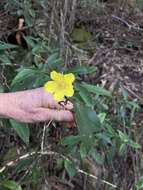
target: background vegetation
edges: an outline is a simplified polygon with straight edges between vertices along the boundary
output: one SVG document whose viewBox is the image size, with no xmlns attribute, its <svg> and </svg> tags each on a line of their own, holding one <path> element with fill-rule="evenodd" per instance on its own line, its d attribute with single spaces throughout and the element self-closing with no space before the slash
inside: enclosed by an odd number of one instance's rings
<svg viewBox="0 0 143 190">
<path fill-rule="evenodd" d="M 143 69 L 142 57 L 143 40 L 143 24 L 142 20 L 143 16 L 142 10 L 143 6 L 143 0 L 123 0 L 113 1 L 109 0 L 105 1 L 99 0 L 48 0 L 1 0 L 0 7 L 0 92 L 9 92 L 40 87 L 49 79 L 49 73 L 53 70 L 67 73 L 71 72 L 75 74 L 76 78 L 75 89 L 75 95 L 72 100 L 74 103 L 74 110 L 76 118 L 76 127 L 66 124 L 53 122 L 30 125 L 19 123 L 13 120 L 1 120 L 0 125 L 0 189 L 5 190 L 9 189 L 14 190 L 43 190 L 47 189 L 56 190 L 108 190 L 117 189 L 124 190 L 133 189 L 138 190 L 143 188 L 142 161 L 143 163 L 142 146 L 143 142 L 142 137 L 142 113 L 143 101 L 142 97 L 143 85 L 142 81 L 143 77 L 142 69 Z M 24 18 L 25 23 L 21 31 L 18 27 L 18 22 L 20 17 Z M 16 38 L 16 34 L 20 34 L 21 39 L 19 43 Z"/>
</svg>

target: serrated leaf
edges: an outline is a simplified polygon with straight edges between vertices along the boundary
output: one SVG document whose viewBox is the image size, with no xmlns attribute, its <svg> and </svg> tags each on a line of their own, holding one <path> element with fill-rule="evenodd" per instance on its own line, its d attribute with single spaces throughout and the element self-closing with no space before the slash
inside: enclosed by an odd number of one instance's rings
<svg viewBox="0 0 143 190">
<path fill-rule="evenodd" d="M 27 144 L 29 143 L 29 135 L 30 137 L 29 126 L 28 128 L 27 124 L 21 123 L 16 121 L 12 119 L 10 119 L 10 122 L 12 126 L 15 130 L 19 136 L 23 141 L 26 145 Z"/>
</svg>

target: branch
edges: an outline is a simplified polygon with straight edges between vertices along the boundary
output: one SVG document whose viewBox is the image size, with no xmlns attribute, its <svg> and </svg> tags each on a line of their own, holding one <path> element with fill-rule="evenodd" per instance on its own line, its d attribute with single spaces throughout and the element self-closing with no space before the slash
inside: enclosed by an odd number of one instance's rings
<svg viewBox="0 0 143 190">
<path fill-rule="evenodd" d="M 65 157 L 67 156 L 62 155 L 59 153 L 51 151 L 41 151 L 37 152 L 33 152 L 29 153 L 26 154 L 21 156 L 13 161 L 11 161 L 5 164 L 6 165 L 1 168 L 0 169 L 0 174 L 5 171 L 8 167 L 12 167 L 13 166 L 19 161 L 32 156 L 37 155 L 41 156 L 48 155 L 52 155 L 59 156 L 66 160 L 69 160 L 69 158 Z M 77 172 L 80 173 L 81 173 L 96 180 L 98 180 L 105 184 L 106 184 L 114 188 L 117 188 L 117 186 L 107 181 L 103 180 L 96 176 L 86 172 L 85 171 L 80 169 L 77 166 L 76 168 Z"/>
<path fill-rule="evenodd" d="M 135 26 L 136 24 L 132 22 L 132 24 L 128 24 L 130 23 L 125 20 L 115 15 L 110 16 L 115 20 L 117 20 L 121 22 L 129 28 L 129 30 L 134 29 L 135 30 L 142 31 L 143 33 L 143 28 L 138 27 L 140 26 Z"/>
</svg>

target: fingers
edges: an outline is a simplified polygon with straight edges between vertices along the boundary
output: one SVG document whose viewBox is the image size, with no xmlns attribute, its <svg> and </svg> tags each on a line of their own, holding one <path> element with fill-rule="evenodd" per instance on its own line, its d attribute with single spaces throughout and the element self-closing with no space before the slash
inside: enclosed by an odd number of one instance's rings
<svg viewBox="0 0 143 190">
<path fill-rule="evenodd" d="M 62 105 L 64 109 L 71 110 L 73 109 L 73 105 L 70 101 L 64 102 L 64 101 L 59 104 Z"/>
<path fill-rule="evenodd" d="M 74 118 L 73 119 L 73 115 L 72 112 L 71 112 L 67 110 L 58 110 L 42 108 L 40 108 L 36 109 L 33 119 L 33 122 L 39 122 L 53 120 L 59 121 L 72 122 Z"/>
<path fill-rule="evenodd" d="M 53 95 L 50 93 L 45 92 L 43 88 L 41 88 L 41 90 L 43 94 L 42 107 L 55 109 L 62 110 L 69 110 L 73 109 L 73 105 L 70 101 L 66 102 L 66 103 L 65 105 L 64 101 L 60 103 L 54 100 Z"/>
</svg>

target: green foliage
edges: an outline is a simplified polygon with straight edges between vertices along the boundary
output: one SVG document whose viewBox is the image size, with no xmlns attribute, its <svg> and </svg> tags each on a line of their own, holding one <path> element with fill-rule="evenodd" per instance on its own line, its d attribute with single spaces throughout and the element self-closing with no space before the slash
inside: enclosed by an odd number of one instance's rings
<svg viewBox="0 0 143 190">
<path fill-rule="evenodd" d="M 23 123 L 20 123 L 12 119 L 10 119 L 11 126 L 13 127 L 19 136 L 23 141 L 25 143 L 28 145 L 29 141 L 29 129 L 27 125 Z"/>
<path fill-rule="evenodd" d="M 5 188 L 11 190 L 22 190 L 21 186 L 19 185 L 14 181 L 10 180 L 5 180 L 7 181 L 2 181 L 4 182 L 0 183 L 1 188 Z"/>
<path fill-rule="evenodd" d="M 69 176 L 72 177 L 76 174 L 76 171 L 75 166 L 73 162 L 67 159 L 64 161 L 64 166 Z"/>
<path fill-rule="evenodd" d="M 77 103 L 75 105 L 75 112 L 76 120 L 78 127 L 79 133 L 81 137 L 81 140 L 88 151 L 92 147 L 94 139 L 93 141 L 93 137 L 94 132 L 100 131 L 101 129 L 100 121 L 95 111 L 91 109 L 88 107 L 81 105 Z"/>
<path fill-rule="evenodd" d="M 143 187 L 143 177 L 141 177 L 135 185 L 136 190 L 141 190 Z"/>
<path fill-rule="evenodd" d="M 20 16 L 24 16 L 26 23 L 28 26 L 32 26 L 34 23 L 35 18 L 36 16 L 35 11 L 32 6 L 32 0 L 8 0 L 7 5 L 4 7 L 7 8 L 10 6 L 14 7 L 16 10 L 16 11 L 12 13 L 12 14 Z"/>
<path fill-rule="evenodd" d="M 0 41 L 0 51 L 10 49 L 18 48 L 18 46 L 11 44 Z"/>
<path fill-rule="evenodd" d="M 86 31 L 86 28 L 85 30 L 84 26 L 81 28 L 74 28 L 74 29 L 71 35 L 73 41 L 76 42 L 80 43 L 81 42 L 86 42 L 90 40 L 91 40 L 91 36 L 90 32 Z"/>
<path fill-rule="evenodd" d="M 137 0 L 137 3 L 138 7 L 142 9 L 143 7 L 143 0 Z"/>
<path fill-rule="evenodd" d="M 0 92 L 17 91 L 42 87 L 50 78 L 49 73 L 54 70 L 65 73 L 73 73 L 76 77 L 76 81 L 74 85 L 75 92 L 74 97 L 70 98 L 74 105 L 74 109 L 76 124 L 77 125 L 76 134 L 63 137 L 60 142 L 59 154 L 64 154 L 65 159 L 59 160 L 58 165 L 61 169 L 65 168 L 68 176 L 72 178 L 76 175 L 77 169 L 75 159 L 81 163 L 88 158 L 91 157 L 97 165 L 105 167 L 105 168 L 113 164 L 117 156 L 121 159 L 125 159 L 128 152 L 133 151 L 135 152 L 141 149 L 140 141 L 137 142 L 133 126 L 135 114 L 139 111 L 140 108 L 137 100 L 129 100 L 128 93 L 121 87 L 122 94 L 118 96 L 114 96 L 107 90 L 99 85 L 87 83 L 84 79 L 85 74 L 89 76 L 97 71 L 97 67 L 93 66 L 77 65 L 71 68 L 67 67 L 60 55 L 59 49 L 53 47 L 49 47 L 49 40 L 42 34 L 33 34 L 30 36 L 24 36 L 29 49 L 25 50 L 18 46 L 7 43 L 0 42 L 0 67 L 2 68 L 7 79 L 9 88 L 5 85 L 0 85 Z M 21 180 L 22 181 L 29 179 L 32 181 L 33 187 L 36 186 L 41 175 L 41 164 L 38 168 L 39 161 L 38 152 L 34 157 L 30 157 L 19 160 L 15 167 L 15 172 L 20 173 L 27 171 L 27 172 Z M 32 6 L 32 1 L 13 0 L 13 1 L 8 0 L 7 6 L 15 6 L 16 11 L 11 14 L 17 15 L 24 15 L 26 22 L 26 26 L 33 26 L 36 16 L 36 12 Z M 30 131 L 27 125 L 11 119 L 8 124 L 13 128 L 20 138 L 29 148 L 28 152 L 31 152 L 31 143 L 29 146 Z M 91 40 L 91 34 L 82 28 L 78 29 L 76 28 L 72 34 L 73 41 L 78 42 L 83 42 Z M 12 190 L 22 190 L 21 186 L 14 181 L 5 179 L 6 174 L 4 173 L 1 179 L 0 187 Z M 90 7 L 93 3 L 97 4 L 97 0 L 81 1 L 81 5 L 85 7 Z M 134 185 L 138 189 L 143 189 L 143 182 L 142 178 Z M 35 3 L 41 5 L 44 1 L 36 0 Z M 35 145 L 32 147 L 32 151 L 39 148 L 39 146 Z M 40 128 L 39 133 L 41 134 Z"/>
</svg>

